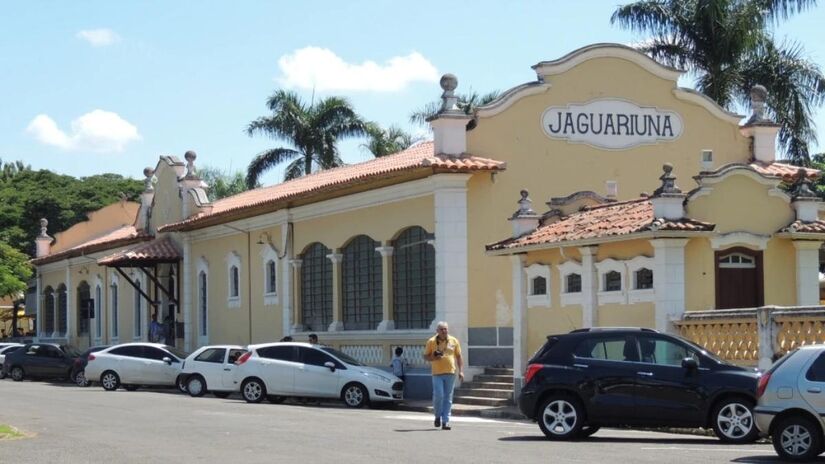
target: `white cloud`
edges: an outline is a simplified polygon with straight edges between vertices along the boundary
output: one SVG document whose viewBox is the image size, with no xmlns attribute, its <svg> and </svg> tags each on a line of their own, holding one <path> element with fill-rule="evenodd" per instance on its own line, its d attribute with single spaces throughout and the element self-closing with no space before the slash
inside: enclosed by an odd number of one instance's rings
<svg viewBox="0 0 825 464">
<path fill-rule="evenodd" d="M 82 30 L 76 34 L 76 37 L 87 42 L 95 47 L 102 47 L 110 45 L 120 41 L 120 36 L 110 29 L 102 28 L 103 29 Z"/>
<path fill-rule="evenodd" d="M 97 109 L 74 119 L 71 124 L 71 133 L 69 134 L 60 129 L 52 118 L 44 114 L 37 115 L 27 126 L 26 131 L 42 143 L 60 148 L 69 151 L 119 152 L 123 151 L 127 144 L 141 139 L 137 127 L 125 120 L 115 113 Z"/>
<path fill-rule="evenodd" d="M 383 64 L 379 64 L 373 61 L 365 61 L 359 64 L 348 63 L 328 49 L 316 47 L 306 47 L 279 58 L 278 65 L 282 74 L 278 80 L 285 87 L 294 87 L 306 89 L 314 88 L 319 91 L 366 91 L 389 92 L 401 90 L 411 83 L 416 81 L 437 82 L 440 77 L 438 71 L 432 63 L 417 51 L 405 56 L 392 57 Z"/>
</svg>

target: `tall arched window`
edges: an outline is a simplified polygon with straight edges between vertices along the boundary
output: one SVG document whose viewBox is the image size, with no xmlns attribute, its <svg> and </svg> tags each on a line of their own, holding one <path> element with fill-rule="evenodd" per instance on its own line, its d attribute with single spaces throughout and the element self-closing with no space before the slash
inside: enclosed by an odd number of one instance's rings
<svg viewBox="0 0 825 464">
<path fill-rule="evenodd" d="M 365 235 L 359 235 L 348 243 L 343 249 L 342 275 L 343 307 L 343 322 L 346 330 L 374 330 L 382 320 L 382 261 L 380 253 L 375 249 L 381 244 Z"/>
<path fill-rule="evenodd" d="M 415 226 L 407 229 L 394 241 L 393 276 L 393 294 L 395 327 L 399 329 L 405 329 L 428 328 L 435 316 L 435 251 L 433 246 L 428 243 L 429 235 L 423 228 Z"/>
<path fill-rule="evenodd" d="M 142 327 L 143 323 L 142 308 L 142 302 L 143 298 L 139 291 L 142 287 L 142 284 L 140 280 L 136 280 L 135 283 L 136 288 L 134 292 L 134 338 L 138 339 L 142 337 Z"/>
<path fill-rule="evenodd" d="M 94 307 L 95 331 L 96 337 L 99 338 L 102 336 L 102 318 L 103 308 L 102 289 L 99 283 L 96 287 L 94 304 L 95 308 Z"/>
<path fill-rule="evenodd" d="M 332 262 L 326 257 L 331 251 L 322 244 L 316 242 L 306 248 L 305 252 L 301 257 L 302 261 L 301 274 L 301 316 L 302 322 L 308 330 L 317 331 L 326 331 L 332 320 Z"/>
<path fill-rule="evenodd" d="M 46 337 L 47 336 L 55 331 L 55 302 L 54 291 L 51 286 L 47 286 L 44 291 L 44 305 L 42 329 Z"/>
<path fill-rule="evenodd" d="M 90 310 L 93 305 L 93 301 L 91 297 L 90 287 L 86 281 L 82 281 L 77 288 L 77 331 L 78 335 L 88 335 L 90 327 L 89 326 L 89 322 Z"/>
<path fill-rule="evenodd" d="M 111 304 L 110 302 L 111 314 L 111 338 L 119 338 L 118 321 L 118 285 L 117 281 L 112 281 L 110 288 Z"/>
<path fill-rule="evenodd" d="M 207 297 L 208 293 L 207 274 L 205 271 L 200 271 L 198 275 L 198 302 L 199 324 L 199 334 L 204 337 L 208 336 L 208 302 Z"/>
<path fill-rule="evenodd" d="M 57 289 L 58 299 L 58 312 L 57 325 L 58 323 L 57 331 L 62 335 L 67 335 L 68 313 L 67 289 L 64 284 L 60 284 Z"/>
</svg>

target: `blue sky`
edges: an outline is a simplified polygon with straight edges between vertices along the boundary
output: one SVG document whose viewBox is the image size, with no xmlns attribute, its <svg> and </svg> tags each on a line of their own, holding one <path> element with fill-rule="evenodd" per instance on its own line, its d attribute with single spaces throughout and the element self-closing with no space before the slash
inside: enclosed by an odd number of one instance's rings
<svg viewBox="0 0 825 464">
<path fill-rule="evenodd" d="M 307 1 L 295 2 L 251 1 L 232 2 L 218 1 L 21 1 L 4 3 L 0 25 L 0 157 L 4 162 L 20 160 L 35 167 L 80 177 L 109 171 L 138 179 L 144 167 L 156 164 L 159 155 L 170 154 L 180 157 L 191 148 L 199 154 L 197 165 L 242 171 L 258 151 L 283 144 L 261 136 L 249 138 L 243 130 L 251 120 L 266 114 L 265 100 L 276 88 L 291 88 L 310 100 L 314 84 L 317 97 L 335 95 L 347 97 L 362 115 L 385 126 L 395 124 L 415 133 L 425 129 L 408 123 L 409 112 L 439 97 L 438 76 L 449 71 L 459 76 L 459 91 L 504 90 L 535 78 L 530 66 L 540 61 L 554 59 L 584 45 L 599 42 L 631 43 L 645 38 L 609 25 L 609 17 L 619 2 L 604 1 L 454 2 L 432 1 L 402 2 L 354 1 Z M 784 22 L 775 35 L 801 42 L 809 58 L 825 69 L 825 5 Z M 341 145 L 345 161 L 356 162 L 371 158 L 355 141 Z M 820 136 L 819 151 L 825 150 L 825 111 L 819 109 L 816 120 Z M 278 168 L 262 178 L 265 185 L 280 181 L 283 171 Z"/>
</svg>

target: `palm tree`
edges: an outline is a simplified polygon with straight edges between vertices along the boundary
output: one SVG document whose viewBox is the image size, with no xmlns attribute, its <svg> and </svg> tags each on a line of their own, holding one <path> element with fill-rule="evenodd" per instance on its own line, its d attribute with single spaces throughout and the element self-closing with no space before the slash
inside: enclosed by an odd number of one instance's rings
<svg viewBox="0 0 825 464">
<path fill-rule="evenodd" d="M 249 187 L 253 188 L 258 185 L 258 180 L 262 173 L 278 164 L 289 161 L 285 174 L 285 181 L 312 173 L 314 164 L 319 170 L 343 165 L 337 146 L 338 139 L 366 135 L 366 125 L 356 113 L 347 100 L 339 97 L 331 97 L 306 105 L 296 93 L 279 89 L 267 101 L 268 108 L 272 111 L 272 115 L 261 117 L 251 122 L 247 128 L 247 132 L 250 136 L 260 132 L 289 142 L 292 146 L 269 149 L 258 154 L 251 162 L 247 169 L 246 182 Z"/>
<path fill-rule="evenodd" d="M 474 91 L 466 94 L 457 94 L 458 100 L 457 105 L 464 113 L 469 115 L 473 113 L 476 107 L 487 104 L 498 98 L 500 92 L 496 90 L 484 94 L 480 94 Z M 440 100 L 431 102 L 420 108 L 412 113 L 409 118 L 411 123 L 424 125 L 428 119 L 436 115 L 441 107 L 442 103 Z M 468 128 L 472 129 L 475 125 L 474 120 L 468 124 Z"/>
<path fill-rule="evenodd" d="M 376 123 L 371 122 L 366 125 L 366 131 L 369 137 L 368 142 L 360 146 L 370 152 L 376 158 L 400 152 L 420 140 L 396 126 L 391 126 L 386 130 L 382 128 Z"/>
<path fill-rule="evenodd" d="M 611 23 L 638 32 L 650 33 L 653 37 L 637 48 L 664 64 L 685 69 L 695 75 L 697 88 L 724 107 L 731 108 L 737 104 L 748 106 L 750 89 L 756 84 L 764 85 L 769 91 L 768 103 L 781 127 L 779 134 L 779 144 L 794 163 L 806 165 L 810 163 L 808 145 L 816 141 L 812 110 L 825 102 L 825 78 L 818 67 L 804 57 L 802 47 L 794 43 L 778 45 L 774 41 L 770 28 L 772 24 L 815 5 L 816 0 L 641 0 L 618 8 L 611 17 Z"/>
</svg>

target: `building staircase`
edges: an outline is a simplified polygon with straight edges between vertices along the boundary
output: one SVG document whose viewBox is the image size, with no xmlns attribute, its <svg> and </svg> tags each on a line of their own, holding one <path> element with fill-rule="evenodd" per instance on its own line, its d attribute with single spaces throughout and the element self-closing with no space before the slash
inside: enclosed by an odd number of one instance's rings
<svg viewBox="0 0 825 464">
<path fill-rule="evenodd" d="M 463 383 L 454 391 L 453 400 L 454 404 L 460 404 L 484 406 L 508 406 L 513 404 L 513 394 L 514 386 L 513 377 L 514 373 L 513 369 L 507 368 L 500 368 L 486 367 L 483 374 L 476 375 L 472 381 Z"/>
</svg>

